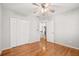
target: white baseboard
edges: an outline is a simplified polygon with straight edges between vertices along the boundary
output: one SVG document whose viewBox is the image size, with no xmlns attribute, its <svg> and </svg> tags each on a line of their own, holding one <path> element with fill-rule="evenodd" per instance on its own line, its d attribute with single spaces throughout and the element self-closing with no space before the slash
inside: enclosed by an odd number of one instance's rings
<svg viewBox="0 0 79 59">
<path fill-rule="evenodd" d="M 79 48 L 69 45 L 59 42 L 52 42 L 50 43 L 54 43 L 64 46 L 75 49 L 79 50 Z M 50 41 L 49 40 L 49 42 L 50 42 Z"/>
<path fill-rule="evenodd" d="M 31 42 L 23 44 L 16 46 L 15 47 L 16 47 L 27 44 L 34 43 L 36 42 L 34 41 L 35 42 Z M 8 48 L 3 48 L 2 51 L 9 49 L 14 48 L 14 47 L 6 47 Z M 35 41 L 38 42 L 40 41 Z"/>
<path fill-rule="evenodd" d="M 64 46 L 75 49 L 79 50 L 79 48 L 69 45 L 62 43 L 58 42 L 54 42 L 54 43 Z"/>
</svg>

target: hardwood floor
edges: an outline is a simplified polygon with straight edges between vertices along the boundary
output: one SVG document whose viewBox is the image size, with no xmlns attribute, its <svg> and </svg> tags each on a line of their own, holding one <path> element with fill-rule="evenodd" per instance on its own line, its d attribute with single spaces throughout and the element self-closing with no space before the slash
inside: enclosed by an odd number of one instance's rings
<svg viewBox="0 0 79 59">
<path fill-rule="evenodd" d="M 14 48 L 8 49 L 3 51 L 2 56 L 79 56 L 79 50 L 74 49 L 63 46 L 49 42 L 47 44 L 47 50 L 43 52 L 44 51 L 41 51 L 40 47 L 40 43 L 38 42 L 34 43 L 32 43 L 19 46 Z"/>
</svg>

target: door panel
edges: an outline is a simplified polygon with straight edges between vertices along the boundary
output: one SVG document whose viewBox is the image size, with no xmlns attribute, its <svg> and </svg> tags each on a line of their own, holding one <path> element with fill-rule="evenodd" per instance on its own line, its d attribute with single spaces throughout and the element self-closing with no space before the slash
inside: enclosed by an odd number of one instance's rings
<svg viewBox="0 0 79 59">
<path fill-rule="evenodd" d="M 47 24 L 47 37 L 49 42 L 54 42 L 54 20 L 50 21 L 48 21 Z"/>
<path fill-rule="evenodd" d="M 32 21 L 31 19 L 30 26 L 30 41 L 29 39 L 30 43 L 35 42 L 40 40 L 40 35 L 39 26 L 39 22 L 37 20 L 33 19 Z"/>
<path fill-rule="evenodd" d="M 11 23 L 10 21 L 11 26 L 10 24 L 11 32 L 11 47 L 13 47 L 24 44 L 28 43 L 29 37 L 29 21 L 23 20 L 16 18 L 11 18 Z"/>
</svg>

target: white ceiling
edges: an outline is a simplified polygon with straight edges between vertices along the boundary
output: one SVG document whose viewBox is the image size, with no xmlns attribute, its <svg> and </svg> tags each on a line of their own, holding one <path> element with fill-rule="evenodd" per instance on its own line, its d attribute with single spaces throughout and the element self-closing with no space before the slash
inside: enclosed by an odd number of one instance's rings
<svg viewBox="0 0 79 59">
<path fill-rule="evenodd" d="M 17 12 L 24 15 L 29 15 L 33 13 L 34 9 L 34 5 L 31 4 L 33 3 L 4 3 L 3 6 Z M 60 13 L 65 12 L 71 10 L 75 8 L 78 8 L 79 6 L 79 4 L 77 3 L 53 3 L 51 4 L 56 6 L 54 6 L 55 9 L 55 13 Z"/>
</svg>

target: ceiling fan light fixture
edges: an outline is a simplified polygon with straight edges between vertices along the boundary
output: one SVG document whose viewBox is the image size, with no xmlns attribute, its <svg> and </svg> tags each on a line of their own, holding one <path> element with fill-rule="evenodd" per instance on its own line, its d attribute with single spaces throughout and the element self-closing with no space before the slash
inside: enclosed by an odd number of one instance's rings
<svg viewBox="0 0 79 59">
<path fill-rule="evenodd" d="M 55 11 L 54 11 L 54 8 L 52 7 L 53 5 L 49 4 L 49 3 L 39 3 L 40 4 L 34 3 L 33 5 L 34 5 L 38 7 L 36 9 L 39 9 L 37 11 L 39 15 L 41 14 L 42 15 L 43 14 L 44 15 L 44 14 L 50 14 L 50 13 L 54 13 Z M 38 5 L 38 6 L 37 5 Z"/>
</svg>

